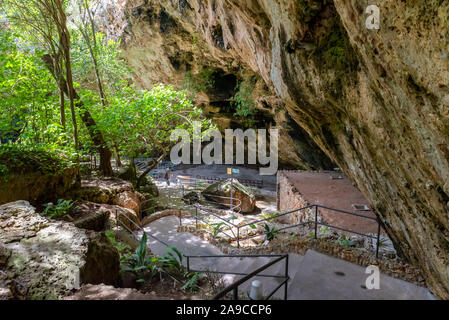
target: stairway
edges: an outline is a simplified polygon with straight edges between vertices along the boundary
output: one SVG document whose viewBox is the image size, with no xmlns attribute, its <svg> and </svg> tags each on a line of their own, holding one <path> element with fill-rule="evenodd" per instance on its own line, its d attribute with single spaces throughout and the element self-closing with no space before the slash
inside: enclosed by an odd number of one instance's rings
<svg viewBox="0 0 449 320">
<path fill-rule="evenodd" d="M 383 274 L 380 275 L 380 290 L 369 290 L 363 287 L 368 276 L 363 267 L 310 250 L 304 256 L 297 254 L 289 254 L 289 273 L 290 279 L 288 289 L 288 299 L 323 300 L 327 299 L 350 300 L 358 299 L 363 300 L 378 300 L 383 299 L 406 300 L 422 300 L 435 299 L 428 290 L 405 281 L 393 278 Z M 144 228 L 145 232 L 149 233 L 178 249 L 186 255 L 219 255 L 223 254 L 217 247 L 189 233 L 177 231 L 179 224 L 179 218 L 170 216 L 155 221 Z M 190 268 L 194 270 L 203 270 L 229 272 L 235 272 L 247 274 L 275 259 L 266 257 L 258 257 L 256 258 L 213 258 L 191 259 Z M 280 283 L 280 279 L 262 277 L 258 276 L 248 281 L 238 289 L 248 293 L 252 281 L 257 279 L 262 282 L 265 296 L 270 292 Z M 263 275 L 284 275 L 286 263 L 282 260 L 261 273 Z M 148 245 L 153 253 L 161 256 L 166 253 L 166 246 L 149 237 Z M 227 286 L 243 276 L 235 275 L 224 275 L 223 279 Z M 277 299 L 283 299 L 284 289 L 280 288 L 273 297 Z M 183 223 L 188 221 L 183 219 Z"/>
</svg>

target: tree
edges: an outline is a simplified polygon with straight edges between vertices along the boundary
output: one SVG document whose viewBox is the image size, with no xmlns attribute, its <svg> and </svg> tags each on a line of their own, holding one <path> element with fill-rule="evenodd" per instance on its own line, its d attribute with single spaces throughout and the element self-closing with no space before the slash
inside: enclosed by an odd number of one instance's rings
<svg viewBox="0 0 449 320">
<path fill-rule="evenodd" d="M 72 16 L 71 20 L 82 37 L 89 53 L 90 60 L 91 60 L 95 77 L 97 89 L 100 99 L 101 105 L 104 109 L 108 106 L 108 102 L 100 64 L 101 53 L 100 49 L 107 49 L 103 42 L 104 36 L 100 33 L 97 30 L 95 19 L 101 1 L 87 0 L 76 0 L 75 2 L 77 11 Z M 112 143 L 112 148 L 113 148 L 117 166 L 121 168 L 121 161 L 118 148 L 116 143 Z M 111 67 L 110 63 L 105 67 Z M 82 67 L 85 68 L 85 64 L 83 63 Z M 114 59 L 114 63 L 118 59 Z"/>
<path fill-rule="evenodd" d="M 178 128 L 192 129 L 192 121 L 201 119 L 201 110 L 195 107 L 184 91 L 176 91 L 170 86 L 157 85 L 149 91 L 136 91 L 130 88 L 125 88 L 123 92 L 111 99 L 109 107 L 100 111 L 97 116 L 99 127 L 109 128 L 107 137 L 112 141 L 118 141 L 123 149 L 129 154 L 130 160 L 129 172 L 134 183 L 139 187 L 150 170 L 165 158 L 173 144 L 170 140 L 171 132 Z M 151 154 L 155 156 L 153 161 L 147 170 L 138 176 L 134 164 L 134 158 L 140 155 Z M 211 127 L 210 121 L 203 120 L 205 127 Z"/>
<path fill-rule="evenodd" d="M 41 53 L 37 50 L 32 50 L 25 48 L 19 48 L 20 43 L 16 35 L 9 31 L 0 27 L 0 64 L 2 67 L 0 74 L 0 96 L 2 111 L 0 114 L 0 137 L 2 143 L 28 139 L 31 136 L 25 136 L 29 130 L 34 128 L 31 139 L 37 143 L 43 138 L 38 131 L 44 131 L 49 124 L 54 122 L 54 117 L 58 115 L 51 110 L 55 102 L 54 95 L 56 89 L 51 76 L 47 69 L 39 64 L 39 56 Z"/>
<path fill-rule="evenodd" d="M 92 139 L 100 154 L 100 168 L 105 176 L 109 176 L 113 174 L 112 168 L 110 163 L 111 155 L 109 150 L 105 145 L 102 133 L 96 128 L 96 124 L 90 113 L 85 107 L 79 96 L 75 90 L 74 85 L 70 51 L 71 47 L 70 37 L 65 10 L 67 4 L 65 0 L 5 0 L 11 9 L 10 17 L 19 26 L 30 33 L 30 35 L 48 50 L 48 54 L 43 56 L 43 60 L 45 65 L 54 77 L 60 89 L 61 111 L 63 115 L 64 95 L 68 96 L 70 104 L 70 109 L 72 120 L 75 149 L 79 151 L 79 139 L 76 116 L 76 108 L 80 110 L 80 117 L 87 128 Z"/>
</svg>

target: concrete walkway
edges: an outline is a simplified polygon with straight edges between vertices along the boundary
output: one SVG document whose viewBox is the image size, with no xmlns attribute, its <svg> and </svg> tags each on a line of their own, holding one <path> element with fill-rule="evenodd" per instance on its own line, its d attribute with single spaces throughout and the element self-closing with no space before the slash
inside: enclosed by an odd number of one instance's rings
<svg viewBox="0 0 449 320">
<path fill-rule="evenodd" d="M 304 256 L 296 254 L 289 254 L 289 273 L 290 279 L 288 289 L 288 299 L 293 300 L 305 299 L 310 300 L 317 299 L 322 300 L 329 299 L 352 300 L 378 300 L 383 299 L 406 300 L 423 300 L 434 299 L 428 290 L 411 283 L 380 274 L 380 290 L 369 290 L 364 288 L 366 279 L 370 275 L 365 273 L 365 268 L 345 261 L 321 254 L 309 249 Z M 187 255 L 219 255 L 223 254 L 218 248 L 190 233 L 181 233 L 177 232 L 179 221 L 178 217 L 170 216 L 156 221 L 145 227 L 145 231 L 159 238 Z M 257 257 L 259 258 L 221 258 L 191 259 L 190 269 L 229 272 L 249 273 L 269 262 L 275 258 Z M 251 281 L 257 279 L 263 283 L 264 294 L 271 292 L 279 283 L 278 279 L 258 277 L 249 281 L 239 289 L 244 292 L 249 290 Z M 163 255 L 167 252 L 165 246 L 150 237 L 147 244 L 155 255 Z M 285 269 L 285 262 L 281 261 L 263 272 L 262 275 L 284 275 Z M 230 284 L 241 276 L 226 275 L 223 279 L 226 284 Z M 280 288 L 274 298 L 283 299 L 284 289 Z M 187 223 L 187 219 L 183 219 L 183 223 Z"/>
</svg>

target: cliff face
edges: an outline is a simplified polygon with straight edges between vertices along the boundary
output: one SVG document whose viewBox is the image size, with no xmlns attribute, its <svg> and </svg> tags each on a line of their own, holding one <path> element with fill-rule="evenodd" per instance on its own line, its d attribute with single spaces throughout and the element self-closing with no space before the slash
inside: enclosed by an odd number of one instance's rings
<svg viewBox="0 0 449 320">
<path fill-rule="evenodd" d="M 272 123 L 291 133 L 293 126 L 300 125 L 299 135 L 284 135 L 281 150 L 293 165 L 299 166 L 305 162 L 294 142 L 307 140 L 300 130 L 307 132 L 313 140 L 308 145 L 318 145 L 352 180 L 370 201 L 398 250 L 411 262 L 421 267 L 433 292 L 441 298 L 449 298 L 449 58 L 449 2 L 439 0 L 419 0 L 403 2 L 391 0 L 380 1 L 381 19 L 380 31 L 365 29 L 365 8 L 372 3 L 362 0 L 277 0 L 201 0 L 127 1 L 122 0 L 114 13 L 109 11 L 109 19 L 115 21 L 114 35 L 124 39 L 125 56 L 136 71 L 136 79 L 144 88 L 154 82 L 182 83 L 185 72 L 195 74 L 209 66 L 243 79 L 254 79 L 257 109 L 270 115 Z M 204 94 L 204 106 L 210 106 L 218 94 Z M 220 78 L 227 84 L 232 78 Z"/>
</svg>

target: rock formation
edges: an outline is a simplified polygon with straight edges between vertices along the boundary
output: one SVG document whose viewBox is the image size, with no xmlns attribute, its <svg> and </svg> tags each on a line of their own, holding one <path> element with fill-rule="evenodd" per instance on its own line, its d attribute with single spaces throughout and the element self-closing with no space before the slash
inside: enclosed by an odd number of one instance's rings
<svg viewBox="0 0 449 320">
<path fill-rule="evenodd" d="M 119 219 L 129 228 L 136 231 L 137 227 L 129 220 L 140 226 L 140 214 L 141 204 L 145 201 L 145 197 L 134 189 L 133 185 L 129 182 L 115 178 L 104 178 L 102 179 L 88 179 L 82 180 L 81 188 L 71 191 L 64 196 L 67 198 L 82 200 L 77 211 L 79 215 L 83 216 L 83 212 L 88 213 L 97 210 L 108 213 L 112 223 L 116 216 L 116 211 L 120 212 Z M 85 226 L 85 221 L 81 221 L 82 225 Z M 122 216 L 128 217 L 128 219 Z"/>
<path fill-rule="evenodd" d="M 207 199 L 215 202 L 225 204 L 230 207 L 231 203 L 231 199 L 229 199 L 232 195 L 232 205 L 239 207 L 242 213 L 249 213 L 253 212 L 255 208 L 256 200 L 255 196 L 244 186 L 236 179 L 227 179 L 212 184 L 202 191 L 203 196 Z"/>
<path fill-rule="evenodd" d="M 304 132 L 337 164 L 369 200 L 399 252 L 412 263 L 421 267 L 433 292 L 441 298 L 449 298 L 449 59 L 449 3 L 440 1 L 401 1 L 387 0 L 378 2 L 381 14 L 380 30 L 368 30 L 365 26 L 367 1 L 351 0 L 278 0 L 204 0 L 124 1 L 115 2 L 114 9 L 106 7 L 104 19 L 109 34 L 123 39 L 126 58 L 135 71 L 136 80 L 144 88 L 155 82 L 180 83 L 185 72 L 196 74 L 205 67 L 212 66 L 221 70 L 223 83 L 233 81 L 232 77 L 255 77 L 258 89 L 257 108 L 265 107 L 276 125 L 289 132 L 288 122 L 300 129 L 295 129 L 300 136 Z M 299 136 L 283 135 L 281 153 L 297 168 L 304 162 L 294 144 L 303 141 Z"/>
<path fill-rule="evenodd" d="M 0 280 L 0 298 L 18 298 L 17 291 L 21 291 L 21 298 L 34 299 L 58 299 L 70 293 L 71 289 L 78 289 L 82 283 L 118 285 L 120 280 L 119 271 L 119 254 L 103 233 L 90 232 L 77 228 L 71 223 L 46 219 L 35 212 L 35 208 L 26 201 L 18 201 L 0 206 L 0 269 L 2 273 Z"/>
</svg>

